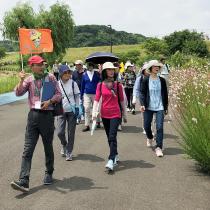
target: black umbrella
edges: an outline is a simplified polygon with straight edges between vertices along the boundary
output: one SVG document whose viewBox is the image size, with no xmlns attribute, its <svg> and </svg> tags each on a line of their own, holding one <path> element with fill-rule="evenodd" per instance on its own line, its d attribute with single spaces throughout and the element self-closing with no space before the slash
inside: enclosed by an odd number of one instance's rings
<svg viewBox="0 0 210 210">
<path fill-rule="evenodd" d="M 120 59 L 118 57 L 113 54 L 109 52 L 98 52 L 91 54 L 86 58 L 86 62 L 91 62 L 97 64 L 102 64 L 109 61 L 110 62 L 116 62 Z"/>
</svg>

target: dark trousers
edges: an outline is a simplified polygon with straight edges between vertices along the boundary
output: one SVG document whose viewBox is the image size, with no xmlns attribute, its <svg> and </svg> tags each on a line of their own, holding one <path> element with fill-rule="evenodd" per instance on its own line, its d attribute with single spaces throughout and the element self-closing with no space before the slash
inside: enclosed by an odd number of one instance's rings
<svg viewBox="0 0 210 210">
<path fill-rule="evenodd" d="M 125 88 L 125 93 L 127 98 L 128 106 L 126 106 L 130 109 L 135 109 L 135 105 L 132 104 L 133 96 L 133 88 Z"/>
<path fill-rule="evenodd" d="M 107 136 L 108 142 L 110 149 L 110 153 L 108 159 L 112 159 L 113 161 L 115 160 L 115 156 L 118 154 L 117 149 L 117 132 L 120 121 L 120 118 L 106 119 L 108 118 L 102 118 L 102 120 L 105 130 Z"/>
<path fill-rule="evenodd" d="M 43 144 L 44 145 L 45 157 L 46 173 L 52 174 L 54 169 L 54 157 L 53 146 L 54 124 L 54 119 L 53 115 L 51 111 L 35 111 L 31 110 L 28 115 L 27 125 L 26 129 L 25 138 L 24 151 L 22 157 L 22 162 L 21 166 L 20 179 L 29 180 L 31 165 L 33 154 L 34 151 L 39 137 L 39 135 L 41 135 Z"/>
<path fill-rule="evenodd" d="M 62 145 L 67 147 L 66 148 L 68 153 L 72 153 L 73 148 L 74 144 L 75 135 L 76 125 L 76 118 L 73 112 L 67 112 L 57 118 L 57 128 L 58 136 L 60 140 Z M 67 142 L 65 133 L 66 127 L 66 121 L 67 123 L 67 128 L 68 138 L 68 142 Z"/>
<path fill-rule="evenodd" d="M 146 132 L 147 137 L 148 139 L 152 139 L 153 137 L 151 128 L 151 124 L 153 117 L 154 114 L 156 114 L 156 130 L 157 134 L 156 139 L 156 147 L 158 147 L 162 149 L 163 143 L 163 131 L 164 115 L 164 111 L 156 111 L 146 110 L 144 113 L 144 128 Z"/>
</svg>

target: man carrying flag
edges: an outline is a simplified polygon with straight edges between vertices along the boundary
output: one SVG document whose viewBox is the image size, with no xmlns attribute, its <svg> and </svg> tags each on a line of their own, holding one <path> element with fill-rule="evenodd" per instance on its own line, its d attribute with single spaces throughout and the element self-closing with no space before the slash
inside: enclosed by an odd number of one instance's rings
<svg viewBox="0 0 210 210">
<path fill-rule="evenodd" d="M 19 190 L 23 192 L 29 192 L 29 180 L 32 160 L 33 154 L 40 134 L 42 138 L 45 154 L 45 161 L 46 169 L 44 179 L 43 181 L 45 185 L 52 184 L 52 176 L 54 169 L 54 160 L 53 143 L 54 127 L 53 104 L 60 102 L 62 97 L 60 89 L 57 81 L 53 74 L 44 71 L 44 59 L 41 57 L 36 55 L 29 58 L 28 63 L 32 71 L 32 75 L 26 78 L 26 75 L 23 69 L 19 74 L 20 80 L 19 84 L 15 88 L 16 96 L 21 96 L 28 92 L 28 101 L 30 109 L 28 116 L 27 124 L 26 128 L 25 137 L 24 151 L 22 157 L 22 161 L 20 173 L 18 181 L 11 182 L 11 187 L 16 190 Z M 41 42 L 40 34 L 38 34 L 40 39 L 39 41 Z M 36 41 L 36 45 L 39 43 Z M 24 45 L 24 43 L 19 43 Z"/>
</svg>

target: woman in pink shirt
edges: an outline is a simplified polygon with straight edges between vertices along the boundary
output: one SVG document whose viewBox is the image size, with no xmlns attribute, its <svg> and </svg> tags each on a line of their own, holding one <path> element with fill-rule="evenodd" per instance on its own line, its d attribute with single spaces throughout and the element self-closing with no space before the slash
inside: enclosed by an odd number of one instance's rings
<svg viewBox="0 0 210 210">
<path fill-rule="evenodd" d="M 92 116 L 95 121 L 96 119 L 99 113 L 100 113 L 107 137 L 109 146 L 110 148 L 110 152 L 106 166 L 107 169 L 112 171 L 114 167 L 119 160 L 117 149 L 117 132 L 121 119 L 122 115 L 124 122 L 127 122 L 125 107 L 123 92 L 122 85 L 116 81 L 117 77 L 115 73 L 115 69 L 114 65 L 110 62 L 105 62 L 102 67 L 102 82 L 98 83 L 93 107 L 93 111 Z M 101 105 L 99 105 L 99 101 L 101 101 Z M 100 111 L 99 109 L 100 106 Z"/>
</svg>

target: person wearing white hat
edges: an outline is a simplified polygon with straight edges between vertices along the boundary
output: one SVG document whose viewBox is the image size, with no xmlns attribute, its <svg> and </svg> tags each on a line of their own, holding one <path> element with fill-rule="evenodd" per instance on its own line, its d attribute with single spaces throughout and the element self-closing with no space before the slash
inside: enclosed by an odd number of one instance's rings
<svg viewBox="0 0 210 210">
<path fill-rule="evenodd" d="M 141 71 L 141 72 L 140 76 L 138 76 L 135 82 L 133 90 L 133 97 L 132 104 L 136 105 L 137 98 L 138 99 L 140 99 L 140 93 L 142 82 L 145 77 L 149 75 L 148 71 L 146 70 L 147 68 L 147 63 L 146 63 L 142 66 Z M 142 123 L 143 133 L 146 134 L 144 127 L 144 119 L 142 114 Z"/>
<path fill-rule="evenodd" d="M 92 116 L 93 120 L 97 120 L 96 119 L 99 113 L 100 113 L 107 137 L 110 150 L 110 155 L 109 153 L 108 161 L 105 167 L 110 171 L 113 171 L 114 166 L 116 165 L 119 159 L 117 148 L 117 135 L 118 127 L 120 123 L 122 115 L 125 124 L 127 121 L 126 112 L 125 107 L 122 84 L 121 84 L 116 81 L 117 75 L 115 72 L 116 67 L 110 62 L 105 62 L 102 67 L 102 72 L 101 76 L 103 81 L 97 85 L 97 89 L 93 107 Z M 101 106 L 99 104 L 100 99 L 102 99 Z"/>
<path fill-rule="evenodd" d="M 151 128 L 151 124 L 153 117 L 154 113 L 156 116 L 156 145 L 155 150 L 156 154 L 158 157 L 162 157 L 163 155 L 162 149 L 163 145 L 163 133 L 164 115 L 167 114 L 168 110 L 168 92 L 166 82 L 164 78 L 157 76 L 158 72 L 159 72 L 161 67 L 163 65 L 156 60 L 152 60 L 148 62 L 148 66 L 147 69 L 150 73 L 150 77 L 145 77 L 142 83 L 140 95 L 140 100 L 141 106 L 140 110 L 145 113 L 144 114 L 144 128 L 146 132 L 147 140 L 147 145 L 148 147 L 152 147 L 153 136 Z"/>
<path fill-rule="evenodd" d="M 134 66 L 129 60 L 127 63 L 126 61 L 125 68 L 125 72 L 123 73 L 124 81 L 125 94 L 126 94 L 128 104 L 127 105 L 127 109 L 128 111 L 132 111 L 132 114 L 135 114 L 135 105 L 132 104 L 133 93 L 133 89 L 136 78 L 136 76 L 134 70 Z"/>
<path fill-rule="evenodd" d="M 165 62 L 166 60 L 166 58 L 162 57 L 160 60 L 160 61 L 163 65 L 161 69 L 160 76 L 163 77 L 166 81 L 167 87 L 169 87 L 169 77 L 170 69 L 169 65 Z"/>
</svg>

